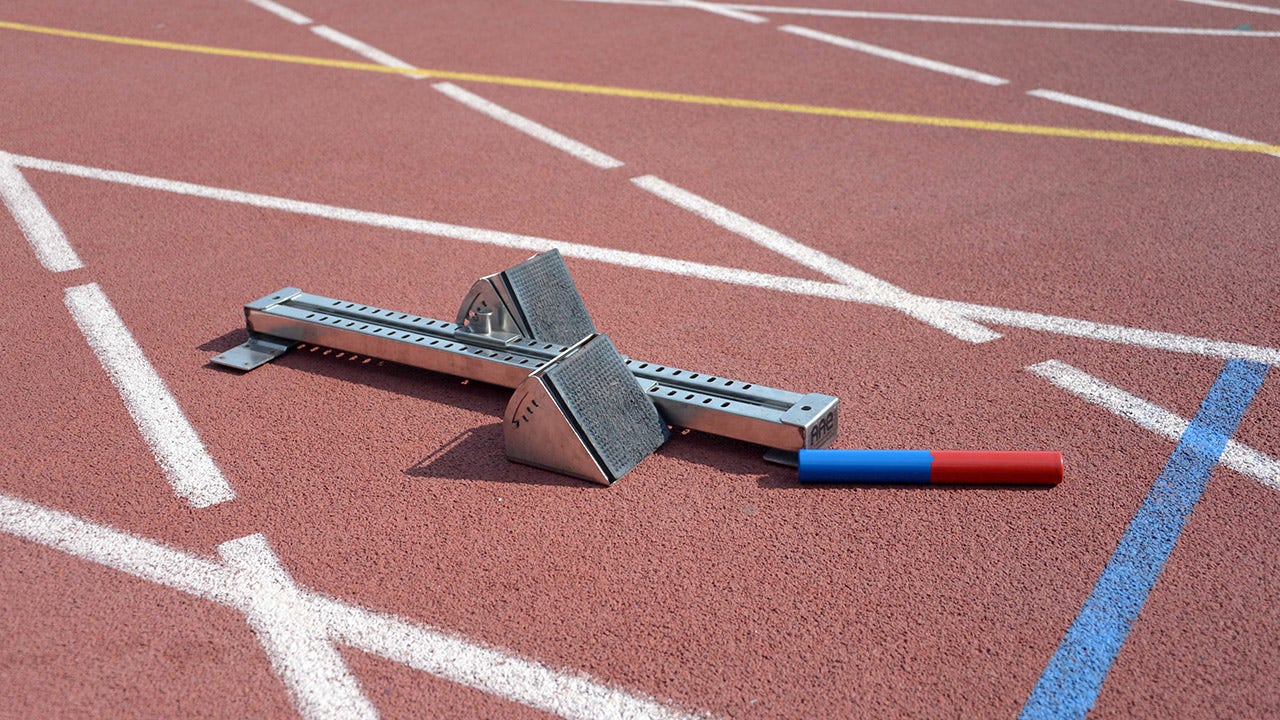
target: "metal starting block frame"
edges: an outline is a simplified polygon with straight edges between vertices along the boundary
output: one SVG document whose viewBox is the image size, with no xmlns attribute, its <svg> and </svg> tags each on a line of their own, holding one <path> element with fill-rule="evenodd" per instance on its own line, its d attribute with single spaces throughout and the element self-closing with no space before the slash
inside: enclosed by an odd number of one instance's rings
<svg viewBox="0 0 1280 720">
<path fill-rule="evenodd" d="M 303 342 L 514 389 L 539 380 L 538 372 L 574 348 L 521 335 L 526 330 L 496 275 L 480 279 L 464 299 L 455 323 L 307 293 L 291 286 L 244 305 L 249 341 L 211 358 L 214 363 L 242 371 L 254 370 Z M 838 398 L 822 394 L 801 394 L 624 357 L 625 366 L 666 423 L 787 451 L 827 447 L 838 431 Z M 520 420 L 523 392 L 517 391 L 505 414 L 508 458 L 608 485 L 618 477 L 604 470 L 597 456 L 594 469 L 576 451 L 583 438 L 553 438 L 560 433 L 573 433 L 574 421 L 555 423 L 562 431 L 537 433 L 538 443 L 573 447 L 575 459 L 558 459 L 555 451 L 523 446 L 521 439 L 535 434 L 511 432 Z M 594 334 L 572 345 L 584 345 Z"/>
</svg>

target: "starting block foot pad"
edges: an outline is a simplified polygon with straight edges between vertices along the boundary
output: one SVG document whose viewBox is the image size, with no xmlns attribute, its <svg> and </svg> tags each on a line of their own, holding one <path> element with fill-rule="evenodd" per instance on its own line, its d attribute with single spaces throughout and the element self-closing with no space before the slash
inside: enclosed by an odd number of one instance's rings
<svg viewBox="0 0 1280 720">
<path fill-rule="evenodd" d="M 504 437 L 508 459 L 607 485 L 623 476 L 663 444 L 669 435 L 668 427 L 627 367 L 624 360 L 606 335 L 589 335 L 531 374 L 516 390 L 506 410 Z"/>
<path fill-rule="evenodd" d="M 523 262 L 502 272 L 487 276 L 476 282 L 462 303 L 457 318 L 457 325 L 471 327 L 485 333 L 496 331 L 545 342 L 568 346 L 597 331 L 595 326 L 558 250 L 553 249 L 534 256 Z"/>
</svg>

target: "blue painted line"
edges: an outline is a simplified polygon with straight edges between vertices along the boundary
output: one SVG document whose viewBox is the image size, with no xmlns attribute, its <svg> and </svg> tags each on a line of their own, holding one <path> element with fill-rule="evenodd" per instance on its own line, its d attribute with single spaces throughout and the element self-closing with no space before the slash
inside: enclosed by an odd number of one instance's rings
<svg viewBox="0 0 1280 720">
<path fill-rule="evenodd" d="M 1019 716 L 1021 720 L 1084 718 L 1094 705 L 1106 677 L 1167 560 L 1188 517 L 1200 499 L 1215 465 L 1264 379 L 1268 365 L 1231 359 L 1224 367 L 1122 537 L 1114 553 L 1044 671 Z"/>
</svg>

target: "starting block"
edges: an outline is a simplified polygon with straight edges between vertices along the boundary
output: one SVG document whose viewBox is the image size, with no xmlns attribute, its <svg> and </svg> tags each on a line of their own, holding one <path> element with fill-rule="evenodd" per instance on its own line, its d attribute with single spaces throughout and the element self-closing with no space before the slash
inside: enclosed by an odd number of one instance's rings
<svg viewBox="0 0 1280 720">
<path fill-rule="evenodd" d="M 802 394 L 625 357 L 595 327 L 558 251 L 550 250 L 502 272 L 479 279 L 465 296 L 454 323 L 284 288 L 244 305 L 249 340 L 212 358 L 212 362 L 245 372 L 262 366 L 303 342 L 510 388 L 515 391 L 504 415 L 504 441 L 508 459 L 609 486 L 658 448 L 669 437 L 669 426 L 688 428 L 786 451 L 827 447 L 837 435 L 839 400 L 819 393 Z"/>
</svg>

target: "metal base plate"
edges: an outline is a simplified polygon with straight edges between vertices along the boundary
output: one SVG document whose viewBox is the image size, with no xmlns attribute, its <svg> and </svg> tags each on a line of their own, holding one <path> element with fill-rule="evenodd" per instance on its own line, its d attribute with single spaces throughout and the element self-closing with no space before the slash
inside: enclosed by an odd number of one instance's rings
<svg viewBox="0 0 1280 720">
<path fill-rule="evenodd" d="M 250 370 L 285 352 L 292 343 L 318 345 L 516 389 L 535 370 L 542 367 L 569 348 L 561 345 L 509 335 L 494 316 L 465 326 L 285 288 L 244 306 L 251 341 L 215 358 L 215 362 L 242 371 Z M 622 361 L 667 425 L 679 426 L 780 449 L 819 448 L 829 446 L 838 433 L 838 399 L 822 394 L 801 394 L 625 357 Z"/>
<path fill-rule="evenodd" d="M 261 337 L 251 337 L 248 341 L 211 358 L 211 362 L 239 370 L 246 371 L 254 369 L 273 360 L 291 349 L 297 343 L 289 342 L 283 342 L 277 339 Z"/>
<path fill-rule="evenodd" d="M 768 462 L 775 464 L 798 469 L 799 465 L 798 451 L 771 448 L 763 454 L 763 459 Z"/>
</svg>

